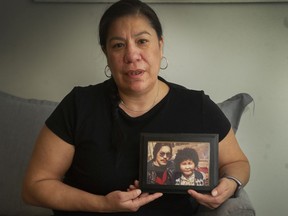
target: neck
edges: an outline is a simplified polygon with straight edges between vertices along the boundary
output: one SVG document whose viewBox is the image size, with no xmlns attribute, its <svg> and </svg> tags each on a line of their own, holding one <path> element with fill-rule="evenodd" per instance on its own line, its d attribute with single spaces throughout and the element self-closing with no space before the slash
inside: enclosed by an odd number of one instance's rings
<svg viewBox="0 0 288 216">
<path fill-rule="evenodd" d="M 160 90 L 160 86 L 159 79 L 156 84 L 156 92 L 154 91 L 155 92 L 151 94 L 153 99 L 154 100 L 148 100 L 144 98 L 139 101 L 137 105 L 136 101 L 134 104 L 136 105 L 132 106 L 132 101 L 129 105 L 125 102 L 124 101 L 122 97 L 120 95 L 120 104 L 121 108 L 124 108 L 124 110 L 132 113 L 137 115 L 138 114 L 144 113 L 148 111 L 154 107 L 157 102 Z M 128 101 L 127 99 L 126 101 Z"/>
</svg>

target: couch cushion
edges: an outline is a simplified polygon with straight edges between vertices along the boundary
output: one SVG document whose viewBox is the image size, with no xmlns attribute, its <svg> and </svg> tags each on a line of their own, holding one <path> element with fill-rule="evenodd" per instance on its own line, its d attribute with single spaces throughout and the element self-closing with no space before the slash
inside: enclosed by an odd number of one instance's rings
<svg viewBox="0 0 288 216">
<path fill-rule="evenodd" d="M 51 211 L 45 209 L 29 206 L 24 204 L 21 198 L 21 186 L 25 170 L 31 154 L 35 140 L 39 131 L 44 123 L 45 120 L 54 109 L 57 104 L 58 103 L 41 100 L 25 99 L 17 97 L 1 92 L 0 93 L 0 168 L 1 172 L 0 183 L 0 215 L 51 215 Z"/>
<path fill-rule="evenodd" d="M 241 117 L 244 111 L 248 104 L 250 104 L 253 100 L 253 99 L 249 94 L 245 93 L 239 93 L 224 101 L 220 103 L 217 104 L 224 113 L 229 120 L 233 129 L 235 133 L 237 132 Z"/>
<path fill-rule="evenodd" d="M 246 191 L 243 189 L 237 198 L 231 198 L 229 199 L 219 207 L 216 209 L 212 210 L 206 207 L 202 206 L 201 205 L 196 216 L 255 216 L 256 213 L 248 195 Z"/>
</svg>

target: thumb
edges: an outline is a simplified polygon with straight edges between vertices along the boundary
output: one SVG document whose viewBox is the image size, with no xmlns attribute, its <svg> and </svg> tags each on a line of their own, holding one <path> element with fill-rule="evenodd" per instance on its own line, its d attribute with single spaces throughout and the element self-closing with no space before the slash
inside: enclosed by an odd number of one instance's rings
<svg viewBox="0 0 288 216">
<path fill-rule="evenodd" d="M 215 197 L 218 195 L 218 191 L 217 188 L 216 188 L 212 190 L 211 194 L 214 198 Z"/>
<path fill-rule="evenodd" d="M 211 192 L 211 194 L 214 198 L 215 197 L 221 194 L 223 191 L 225 187 L 222 181 L 220 181 L 218 185 L 217 184 L 217 188 L 216 186 Z"/>
<path fill-rule="evenodd" d="M 134 199 L 141 195 L 142 191 L 139 189 L 134 189 L 136 190 L 132 190 L 128 192 L 129 196 L 129 199 Z"/>
<path fill-rule="evenodd" d="M 214 188 L 211 193 L 212 196 L 215 197 L 227 192 L 229 188 L 229 184 L 227 183 L 230 183 L 224 180 L 226 179 L 221 179 L 218 185 L 216 185 L 218 186 Z"/>
</svg>

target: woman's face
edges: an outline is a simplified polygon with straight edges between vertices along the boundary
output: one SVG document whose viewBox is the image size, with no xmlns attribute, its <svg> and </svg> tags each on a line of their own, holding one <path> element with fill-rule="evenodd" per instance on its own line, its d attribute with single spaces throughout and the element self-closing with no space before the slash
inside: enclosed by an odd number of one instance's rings
<svg viewBox="0 0 288 216">
<path fill-rule="evenodd" d="M 181 171 L 183 175 L 187 177 L 192 175 L 195 167 L 195 163 L 191 160 L 184 160 L 186 161 L 182 161 L 180 164 L 180 171 Z"/>
<path fill-rule="evenodd" d="M 139 94 L 147 92 L 152 89 L 157 80 L 162 55 L 163 39 L 159 40 L 155 31 L 144 16 L 138 15 L 133 16 L 125 16 L 120 18 L 113 22 L 109 29 L 108 34 L 105 54 L 106 54 L 108 65 L 111 71 L 113 77 L 121 93 L 139 93 Z"/>
<path fill-rule="evenodd" d="M 156 159 L 154 164 L 158 166 L 166 166 L 172 155 L 170 147 L 166 146 L 162 146 L 156 156 Z"/>
</svg>

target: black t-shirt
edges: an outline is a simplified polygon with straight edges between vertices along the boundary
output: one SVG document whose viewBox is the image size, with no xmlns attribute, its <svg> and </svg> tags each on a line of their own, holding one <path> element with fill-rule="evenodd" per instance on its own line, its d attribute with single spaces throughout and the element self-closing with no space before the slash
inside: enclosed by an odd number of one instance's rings
<svg viewBox="0 0 288 216">
<path fill-rule="evenodd" d="M 127 190 L 128 186 L 138 179 L 139 167 L 139 144 L 141 132 L 166 133 L 218 133 L 220 142 L 227 134 L 231 126 L 228 120 L 215 103 L 210 100 L 210 98 L 201 91 L 189 90 L 180 86 L 166 82 L 170 88 L 169 92 L 164 99 L 148 112 L 141 116 L 134 118 L 129 116 L 117 106 L 117 99 L 111 90 L 115 83 L 110 79 L 100 84 L 86 87 L 76 87 L 65 97 L 46 122 L 47 127 L 63 140 L 75 146 L 75 153 L 72 164 L 64 178 L 64 182 L 72 186 L 95 194 L 104 195 L 116 190 Z M 188 195 L 165 195 L 159 199 L 147 205 L 142 207 L 135 213 L 117 213 L 116 215 L 185 215 L 191 214 L 192 209 L 189 197 Z M 55 215 L 103 215 L 100 213 L 79 213 L 63 212 L 55 211 Z M 121 133 L 121 139 L 113 139 L 115 135 L 114 129 L 116 120 Z"/>
</svg>

